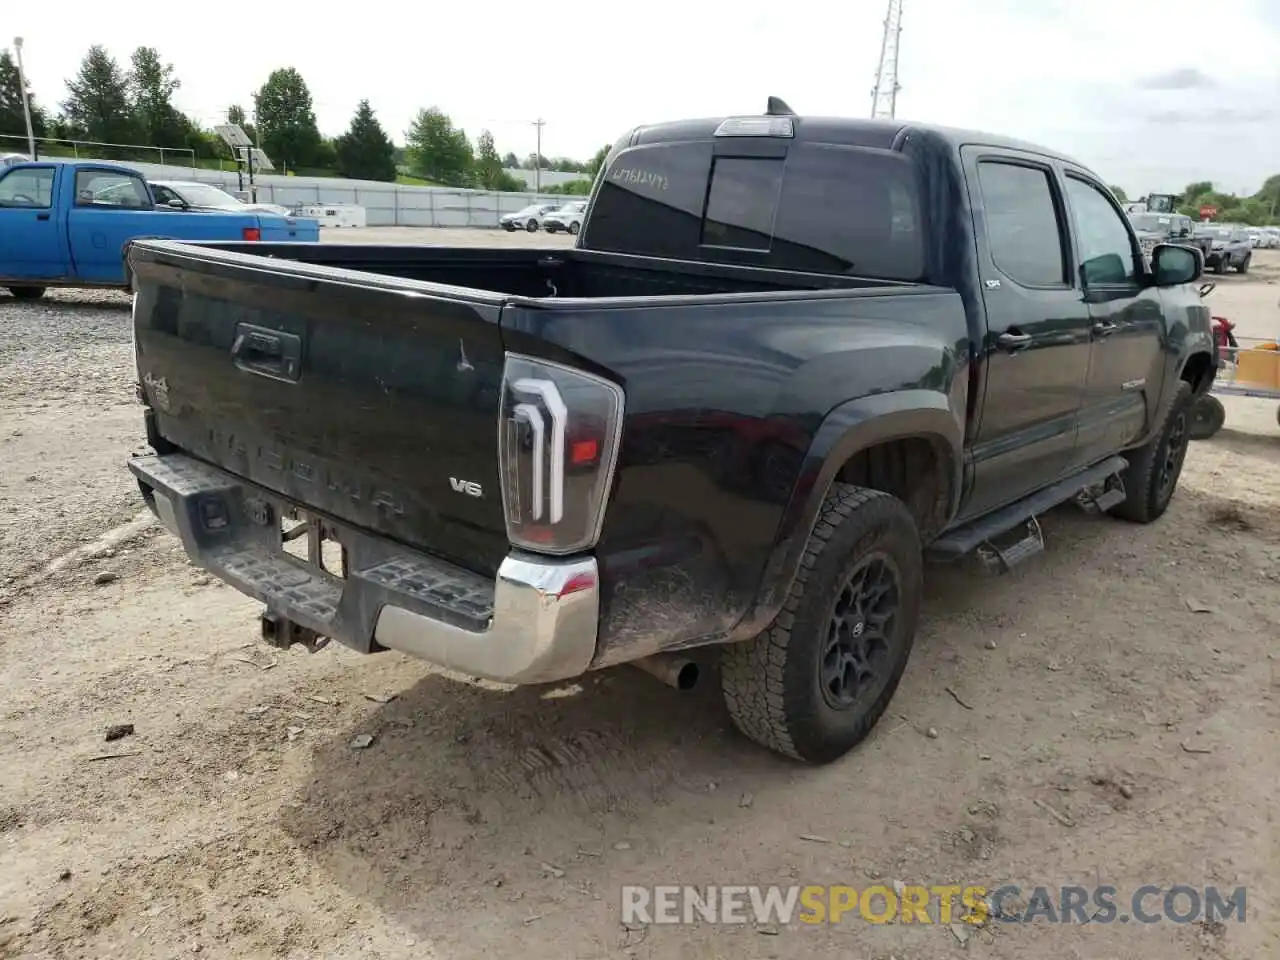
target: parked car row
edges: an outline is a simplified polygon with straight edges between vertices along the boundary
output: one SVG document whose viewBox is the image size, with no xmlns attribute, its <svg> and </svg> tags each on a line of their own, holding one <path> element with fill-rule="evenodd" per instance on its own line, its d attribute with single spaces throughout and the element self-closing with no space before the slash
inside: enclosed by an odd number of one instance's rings
<svg viewBox="0 0 1280 960">
<path fill-rule="evenodd" d="M 550 233 L 555 233 L 563 230 L 573 235 L 579 232 L 586 209 L 587 201 L 580 200 L 564 203 L 546 203 L 530 205 L 516 212 L 504 215 L 499 220 L 499 226 L 510 233 L 522 228 L 531 233 L 543 229 Z"/>
<path fill-rule="evenodd" d="M 1251 262 L 1253 247 L 1249 235 L 1249 228 L 1232 224 L 1200 223 L 1195 228 L 1197 236 L 1210 238 L 1210 245 L 1205 255 L 1205 267 L 1219 274 L 1226 273 L 1228 269 L 1233 269 L 1242 274 L 1247 273 Z"/>
<path fill-rule="evenodd" d="M 1280 227 L 1274 226 L 1247 228 L 1247 234 L 1253 247 L 1259 249 L 1275 249 L 1280 248 Z"/>
</svg>

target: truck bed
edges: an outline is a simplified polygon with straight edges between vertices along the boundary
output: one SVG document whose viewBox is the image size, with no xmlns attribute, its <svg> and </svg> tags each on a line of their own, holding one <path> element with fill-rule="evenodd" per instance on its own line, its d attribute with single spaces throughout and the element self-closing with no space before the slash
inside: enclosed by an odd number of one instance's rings
<svg viewBox="0 0 1280 960">
<path fill-rule="evenodd" d="M 855 289 L 891 285 L 884 281 L 759 269 L 740 266 L 679 261 L 560 248 L 459 248 L 410 245 L 251 243 L 200 243 L 201 248 L 290 261 L 302 265 L 343 270 L 525 298 L 559 297 L 576 299 Z"/>
</svg>

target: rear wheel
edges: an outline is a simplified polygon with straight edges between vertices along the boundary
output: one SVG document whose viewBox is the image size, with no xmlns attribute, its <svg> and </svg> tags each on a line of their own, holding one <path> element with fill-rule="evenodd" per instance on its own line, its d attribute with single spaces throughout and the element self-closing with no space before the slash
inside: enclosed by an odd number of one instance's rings
<svg viewBox="0 0 1280 960">
<path fill-rule="evenodd" d="M 1215 274 L 1226 274 L 1229 260 L 1224 254 L 1215 264 L 1212 269 Z"/>
<path fill-rule="evenodd" d="M 571 222 L 568 228 L 568 232 L 572 235 L 578 235 L 580 228 L 580 224 L 577 222 Z"/>
<path fill-rule="evenodd" d="M 36 286 L 15 286 L 8 288 L 11 294 L 15 299 L 31 301 L 39 299 L 43 297 L 46 291 L 46 287 Z"/>
<path fill-rule="evenodd" d="M 1174 492 L 1184 463 L 1189 437 L 1189 423 L 1192 391 L 1189 383 L 1179 380 L 1173 397 L 1166 410 L 1159 432 L 1147 445 L 1126 454 L 1129 464 L 1123 476 L 1127 499 L 1112 510 L 1114 515 L 1138 523 L 1149 523 L 1159 518 L 1166 510 Z"/>
<path fill-rule="evenodd" d="M 1215 435 L 1225 423 L 1225 408 L 1219 399 L 1207 394 L 1195 401 L 1191 407 L 1188 420 L 1188 435 L 1191 440 L 1205 440 Z"/>
<path fill-rule="evenodd" d="M 1251 254 L 1248 254 L 1237 268 L 1239 274 L 1247 274 L 1251 260 Z"/>
<path fill-rule="evenodd" d="M 532 218 L 526 223 L 526 228 L 528 232 L 533 233 L 538 230 L 538 224 L 537 220 Z"/>
<path fill-rule="evenodd" d="M 800 760 L 823 763 L 837 759 L 866 737 L 884 712 L 904 672 L 915 635 L 922 590 L 921 544 L 916 526 L 904 503 L 885 493 L 836 482 L 828 494 L 783 609 L 768 630 L 750 640 L 722 648 L 722 690 L 730 716 L 741 732 L 765 747 Z"/>
</svg>

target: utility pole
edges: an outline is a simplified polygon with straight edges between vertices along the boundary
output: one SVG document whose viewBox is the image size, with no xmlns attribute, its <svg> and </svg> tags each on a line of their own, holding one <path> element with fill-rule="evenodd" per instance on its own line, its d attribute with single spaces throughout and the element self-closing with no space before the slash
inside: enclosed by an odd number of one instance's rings
<svg viewBox="0 0 1280 960">
<path fill-rule="evenodd" d="M 539 118 L 531 123 L 536 127 L 535 177 L 535 194 L 540 194 L 540 180 L 542 155 L 541 150 L 541 144 L 542 128 L 545 124 L 545 120 Z"/>
<path fill-rule="evenodd" d="M 896 114 L 896 95 L 900 88 L 898 70 L 899 44 L 902 27 L 903 0 L 888 0 L 879 62 L 877 70 L 875 85 L 872 91 L 872 118 L 882 118 L 893 119 Z"/>
<path fill-rule="evenodd" d="M 30 159 L 34 161 L 39 159 L 36 147 L 29 101 L 28 91 L 25 78 L 22 54 L 23 37 L 15 37 L 13 41 L 16 53 L 16 61 L 30 155 Z"/>
</svg>

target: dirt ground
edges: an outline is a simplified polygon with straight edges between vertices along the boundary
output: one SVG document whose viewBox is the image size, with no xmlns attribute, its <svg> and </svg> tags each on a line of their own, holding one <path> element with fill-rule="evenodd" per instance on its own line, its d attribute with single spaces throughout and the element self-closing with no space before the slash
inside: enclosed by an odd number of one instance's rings
<svg viewBox="0 0 1280 960">
<path fill-rule="evenodd" d="M 63 292 L 38 305 L 0 298 L 0 956 L 6 958 L 483 958 L 865 958 L 924 960 L 954 955 L 1105 960 L 1280 957 L 1280 834 L 1276 637 L 1280 637 L 1280 438 L 1275 401 L 1227 399 L 1228 424 L 1215 439 L 1193 445 L 1177 497 L 1163 520 L 1143 528 L 1062 508 L 1043 519 L 1050 550 L 1010 576 L 993 579 L 962 569 L 930 569 L 923 630 L 891 712 L 862 747 L 828 768 L 802 768 L 752 746 L 730 728 L 713 676 L 683 695 L 628 667 L 592 676 L 580 684 L 515 690 L 453 678 L 397 654 L 279 653 L 256 643 L 256 605 L 197 570 L 147 518 L 123 462 L 142 442 L 124 297 Z M 844 923 L 813 927 L 621 926 L 621 884 L 868 884 L 1116 885 L 1122 902 L 1142 884 L 1248 887 L 1245 924 L 992 924 L 961 944 L 946 925 Z M 1280 335 L 1280 254 L 1262 251 L 1249 277 L 1222 277 L 1213 304 L 1251 336 Z M 528 236 L 469 231 L 392 231 L 407 242 L 530 243 Z M 107 726 L 128 723 L 135 733 L 108 744 Z M 388 230 L 325 238 L 388 241 Z"/>
</svg>

